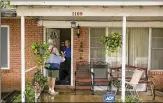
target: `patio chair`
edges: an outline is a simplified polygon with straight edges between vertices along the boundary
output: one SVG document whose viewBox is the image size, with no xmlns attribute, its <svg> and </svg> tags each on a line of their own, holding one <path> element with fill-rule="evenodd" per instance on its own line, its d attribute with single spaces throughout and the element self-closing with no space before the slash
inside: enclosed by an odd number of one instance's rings
<svg viewBox="0 0 163 103">
<path fill-rule="evenodd" d="M 128 81 L 130 82 L 126 81 L 126 90 L 127 88 L 127 87 L 131 86 L 133 91 L 134 92 L 135 92 L 139 99 L 138 91 L 137 93 L 136 87 L 139 83 L 139 81 L 141 78 L 144 72 L 145 71 L 141 70 L 135 69 L 135 70 L 130 81 Z M 132 93 L 131 89 L 129 89 L 131 94 L 132 94 Z M 133 96 L 134 96 L 134 95 L 133 94 Z"/>
<path fill-rule="evenodd" d="M 130 81 L 133 76 L 133 74 L 135 70 L 140 70 L 145 72 L 143 74 L 139 81 L 139 84 L 146 84 L 150 86 L 149 82 L 148 81 L 148 76 L 147 72 L 148 72 L 147 68 L 143 68 L 134 66 L 126 65 L 126 81 Z M 118 95 L 121 87 L 121 80 L 122 74 L 121 76 L 122 71 L 122 67 L 112 67 L 111 66 L 110 71 L 112 78 L 112 86 L 116 88 L 117 90 Z"/>
<path fill-rule="evenodd" d="M 76 63 L 75 79 L 75 96 L 76 94 L 77 87 L 82 87 L 79 89 L 83 88 L 81 89 L 87 89 L 87 88 L 91 90 L 90 86 L 91 88 L 91 80 L 90 67 L 90 63 L 86 61 L 81 61 Z"/>
<path fill-rule="evenodd" d="M 91 65 L 91 71 L 92 77 L 91 75 L 92 79 L 92 92 L 93 90 L 92 94 L 94 95 L 95 91 L 95 86 L 99 87 L 101 86 L 104 87 L 102 86 L 107 86 L 107 91 L 110 90 L 111 90 L 111 83 L 109 77 L 110 77 L 110 73 L 108 71 L 109 67 L 108 69 L 108 63 L 100 61 L 98 62 L 93 62 Z M 102 87 L 101 89 L 103 89 Z"/>
</svg>

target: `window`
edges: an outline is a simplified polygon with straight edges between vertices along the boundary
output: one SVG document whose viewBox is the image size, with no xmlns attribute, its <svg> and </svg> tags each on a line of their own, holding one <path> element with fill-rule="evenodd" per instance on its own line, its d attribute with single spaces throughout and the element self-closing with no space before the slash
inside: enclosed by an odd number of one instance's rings
<svg viewBox="0 0 163 103">
<path fill-rule="evenodd" d="M 148 67 L 148 47 L 149 29 L 147 28 L 129 28 L 127 29 L 126 44 L 126 55 L 127 57 L 126 64 L 133 66 L 144 67 Z M 122 52 L 121 48 L 117 49 L 119 50 L 106 57 L 105 54 L 105 49 L 103 45 L 99 42 L 101 37 L 102 36 L 106 34 L 105 28 L 90 28 L 90 57 L 91 61 L 97 61 L 101 60 L 105 61 L 105 60 L 109 63 L 111 67 L 121 66 L 122 62 Z M 121 34 L 122 34 L 122 28 L 108 28 L 108 33 L 113 32 L 117 32 Z"/>
<path fill-rule="evenodd" d="M 148 65 L 148 39 L 149 29 L 147 28 L 129 28 L 127 29 L 126 38 L 126 64 L 133 66 L 142 67 L 147 67 Z M 111 54 L 111 55 L 107 57 L 109 59 L 107 60 L 111 67 L 115 67 L 123 65 L 122 64 L 122 48 L 119 48 L 116 52 Z M 117 33 L 122 34 L 122 28 L 109 28 L 108 31 L 108 33 L 113 32 L 119 32 Z"/>
<path fill-rule="evenodd" d="M 142 67 L 147 68 L 148 66 L 148 48 L 149 32 L 149 28 L 129 28 L 128 31 L 128 64 L 132 66 Z"/>
<path fill-rule="evenodd" d="M 4 69 L 9 69 L 9 26 L 1 26 L 1 68 Z"/>
<path fill-rule="evenodd" d="M 152 44 L 151 49 L 151 69 L 156 70 L 163 70 L 163 28 L 153 28 L 152 31 L 152 41 L 151 46 Z"/>
<path fill-rule="evenodd" d="M 103 44 L 101 43 L 100 42 L 101 36 L 104 36 L 106 33 L 105 28 L 90 28 L 90 60 L 91 62 L 96 61 L 105 61 L 105 48 Z"/>
</svg>

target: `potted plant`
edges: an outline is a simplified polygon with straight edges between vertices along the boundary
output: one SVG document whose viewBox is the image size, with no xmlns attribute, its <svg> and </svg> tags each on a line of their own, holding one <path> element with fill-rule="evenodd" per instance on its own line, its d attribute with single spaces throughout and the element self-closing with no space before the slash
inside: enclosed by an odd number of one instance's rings
<svg viewBox="0 0 163 103">
<path fill-rule="evenodd" d="M 100 41 L 105 47 L 108 52 L 108 55 L 112 55 L 110 54 L 113 53 L 117 51 L 119 47 L 120 48 L 122 45 L 122 37 L 119 33 L 115 32 L 111 32 L 108 36 L 102 36 Z"/>
</svg>

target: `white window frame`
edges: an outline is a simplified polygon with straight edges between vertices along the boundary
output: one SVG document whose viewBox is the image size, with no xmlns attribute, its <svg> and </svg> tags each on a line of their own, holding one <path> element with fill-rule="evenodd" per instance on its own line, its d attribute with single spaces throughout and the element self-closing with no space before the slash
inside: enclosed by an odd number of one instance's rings
<svg viewBox="0 0 163 103">
<path fill-rule="evenodd" d="M 91 33 L 90 32 L 91 28 L 104 28 L 105 30 L 106 36 L 108 34 L 107 29 L 108 31 L 108 27 L 106 26 L 88 26 L 89 30 L 89 34 L 88 32 L 89 36 L 89 61 L 88 59 L 89 63 L 91 60 L 90 54 L 91 52 L 90 53 L 91 49 L 90 43 L 92 42 L 90 42 L 91 40 Z M 107 63 L 107 54 L 105 54 L 105 60 Z M 106 52 L 106 49 L 105 50 Z"/>
<path fill-rule="evenodd" d="M 151 62 L 152 58 L 151 59 L 152 53 L 152 49 L 160 49 L 158 48 L 152 48 L 152 30 L 156 28 L 158 28 L 163 29 L 163 27 L 153 27 L 149 28 L 152 29 L 148 31 L 150 31 L 150 35 L 149 33 L 150 37 L 149 38 L 150 44 L 149 48 L 150 47 L 149 51 L 150 49 L 149 54 L 150 52 L 149 58 L 150 58 L 149 62 L 150 64 L 148 64 L 149 66 L 148 70 L 153 71 L 162 72 L 163 70 L 159 69 L 152 69 L 151 66 Z M 162 47 L 161 49 L 163 49 Z M 161 36 L 161 38 L 162 38 L 162 37 Z"/>
<path fill-rule="evenodd" d="M 148 70 L 155 71 L 163 71 L 163 70 L 155 70 L 151 69 L 151 50 L 152 38 L 151 40 L 152 33 L 151 35 L 152 31 L 152 28 L 155 28 L 153 27 L 149 27 L 151 28 L 147 27 L 141 27 L 144 28 L 148 28 L 149 29 L 149 36 L 148 39 L 149 39 L 148 43 L 149 41 L 148 46 L 148 68 L 147 66 Z M 104 28 L 107 30 L 105 32 L 107 37 L 108 33 L 108 29 L 113 27 L 109 26 L 89 26 L 89 63 L 91 58 L 90 55 L 90 39 L 91 41 L 90 36 L 90 28 L 96 27 L 99 28 Z M 107 55 L 108 57 L 107 53 L 105 56 L 106 62 L 108 62 Z M 122 28 L 118 26 L 116 27 L 116 26 L 112 28 Z M 130 48 L 126 48 L 127 50 L 127 57 L 128 57 L 128 49 Z M 128 58 L 125 58 L 127 59 L 127 62 L 126 63 L 130 62 L 128 60 Z M 156 28 L 163 28 L 161 27 L 155 27 Z M 127 31 L 129 28 L 131 27 L 127 27 Z M 128 42 L 129 39 L 130 38 L 126 39 Z M 132 28 L 136 28 L 138 27 L 134 27 Z M 127 43 L 126 45 L 128 45 Z"/>
<path fill-rule="evenodd" d="M 7 31 L 8 29 L 7 33 L 8 37 L 7 39 L 8 45 L 7 44 L 8 51 L 7 49 L 8 59 L 8 67 L 6 67 L 0 68 L 6 70 L 10 69 L 10 29 L 9 25 L 1 25 L 1 27 L 7 27 Z"/>
</svg>

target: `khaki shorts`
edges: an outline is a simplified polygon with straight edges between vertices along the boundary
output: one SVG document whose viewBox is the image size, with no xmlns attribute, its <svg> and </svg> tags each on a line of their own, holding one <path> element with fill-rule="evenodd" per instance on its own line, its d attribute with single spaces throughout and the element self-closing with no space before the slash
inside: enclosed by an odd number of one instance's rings
<svg viewBox="0 0 163 103">
<path fill-rule="evenodd" d="M 50 70 L 46 69 L 47 71 L 48 77 L 55 78 L 59 79 L 59 70 Z"/>
</svg>

